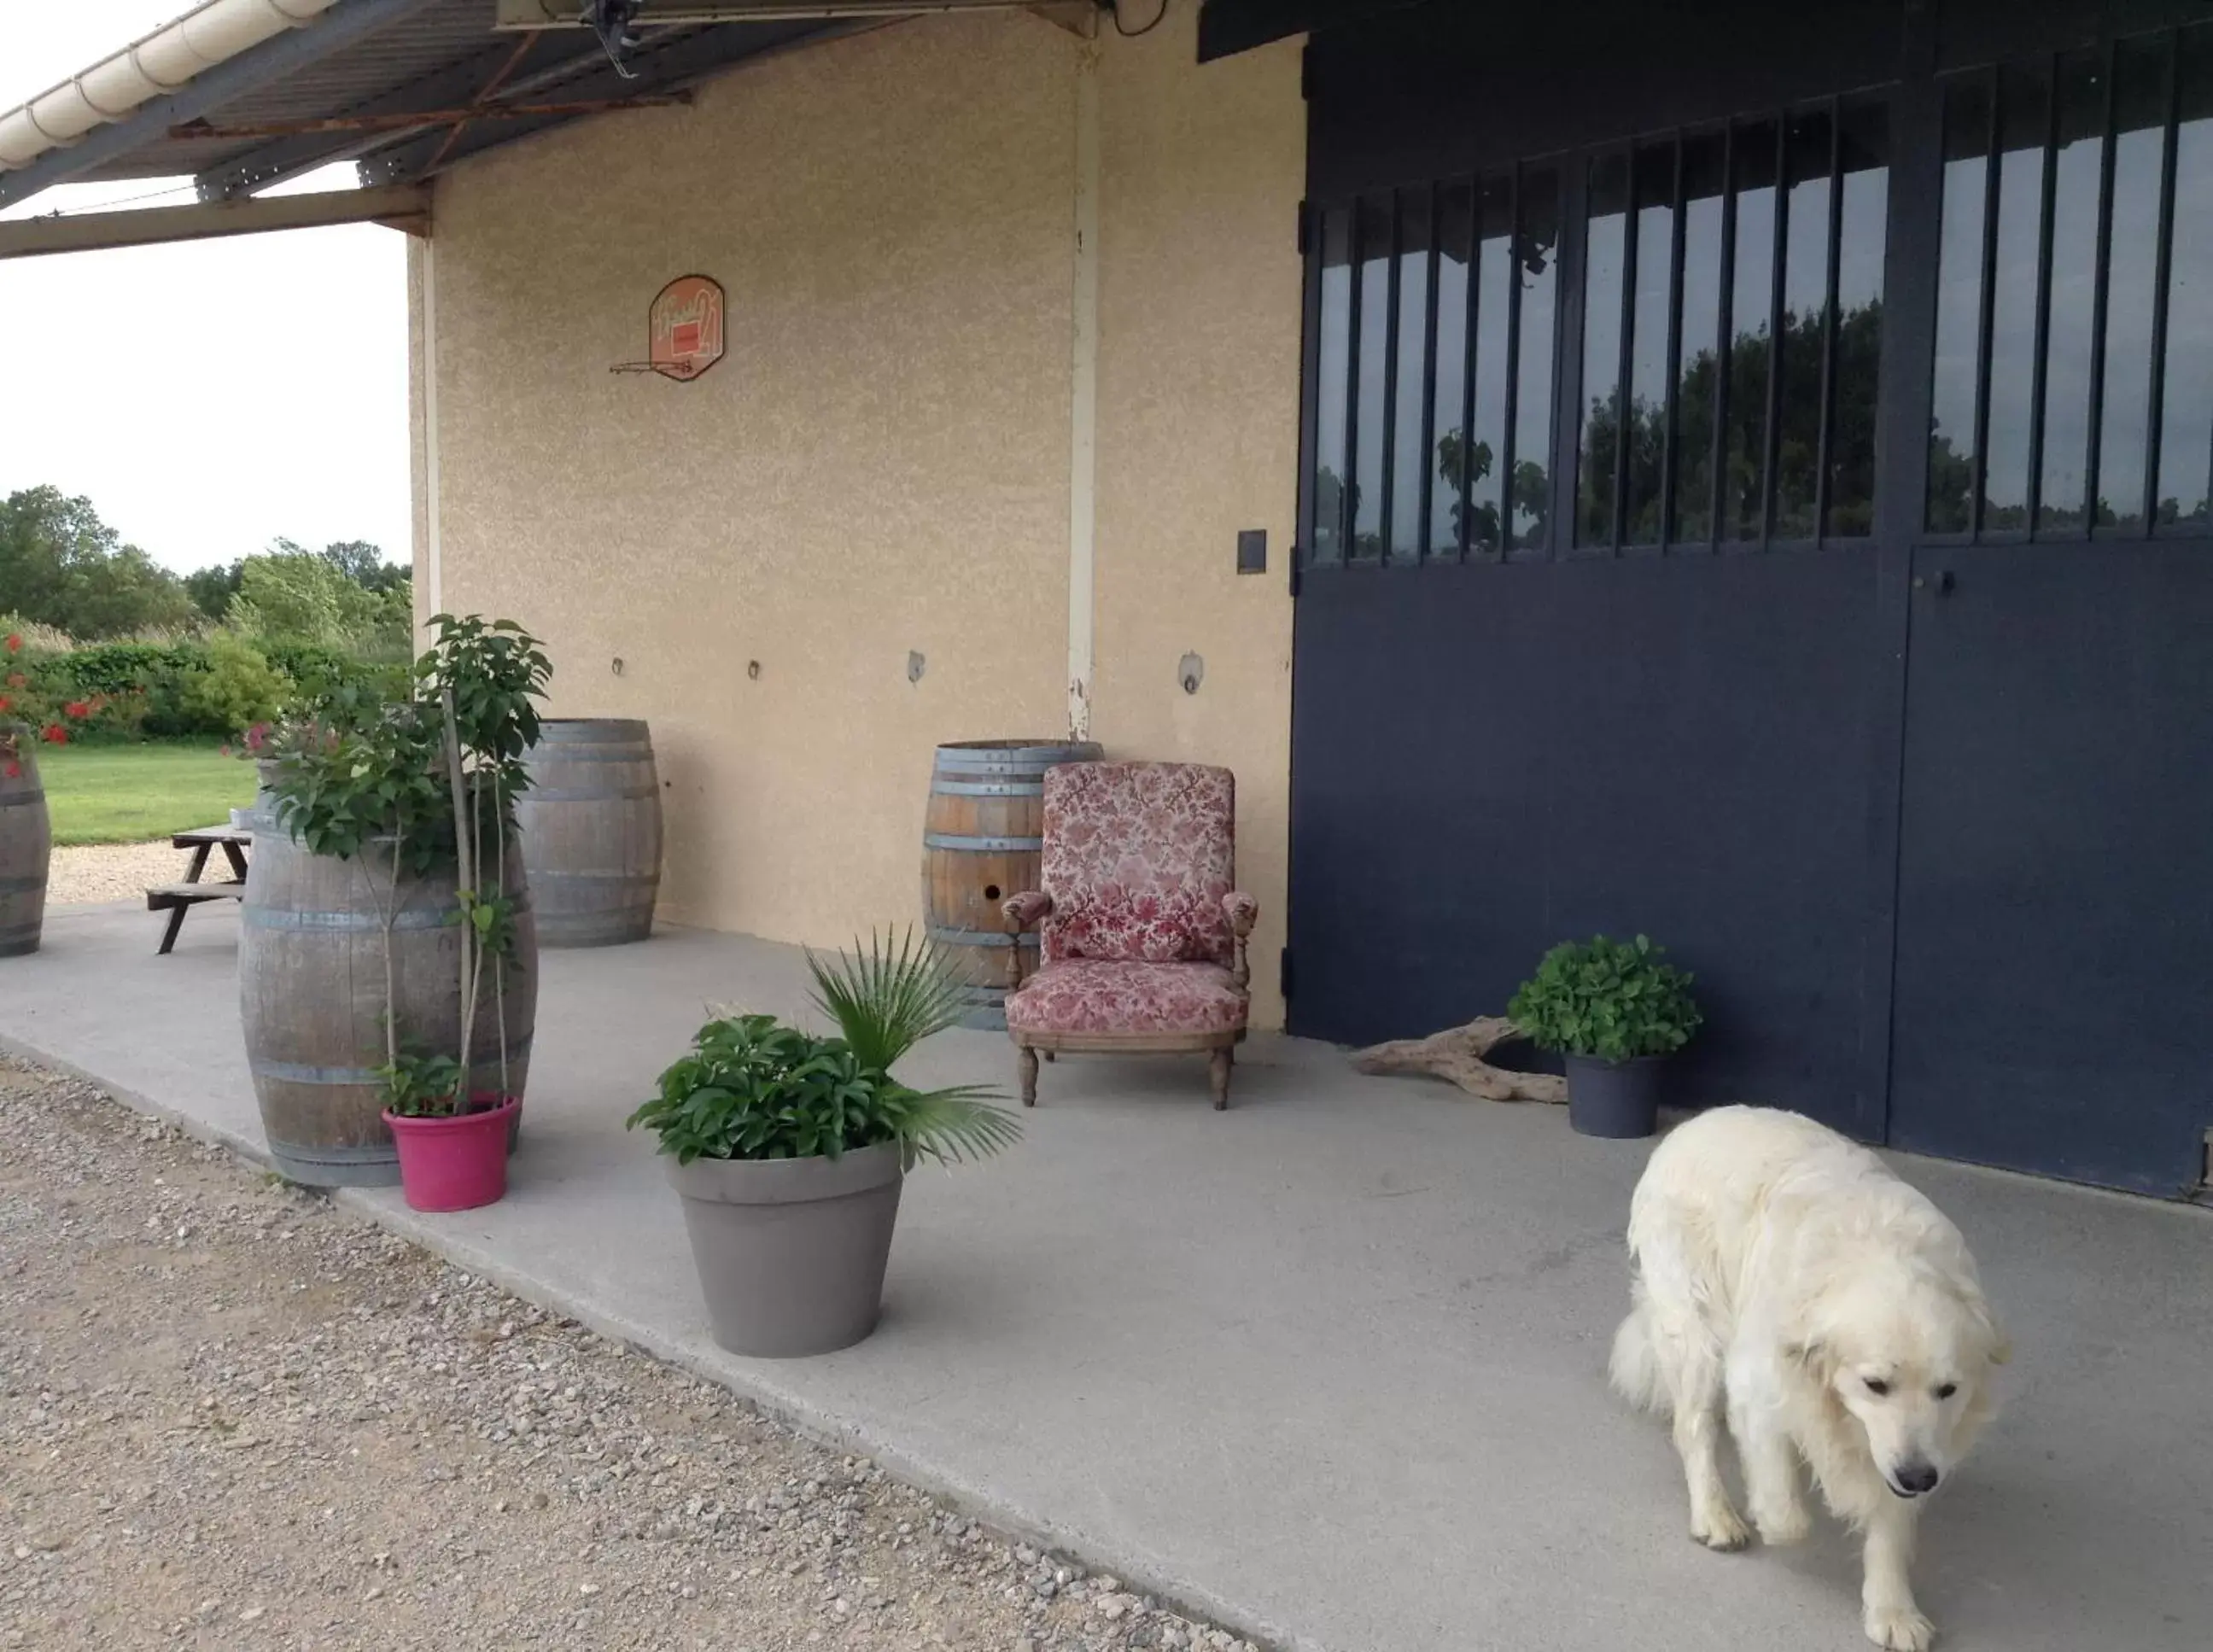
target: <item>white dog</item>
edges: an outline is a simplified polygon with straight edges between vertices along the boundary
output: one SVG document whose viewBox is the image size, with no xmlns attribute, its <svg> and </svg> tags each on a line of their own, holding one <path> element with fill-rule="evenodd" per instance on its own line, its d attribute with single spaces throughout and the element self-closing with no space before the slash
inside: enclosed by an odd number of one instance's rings
<svg viewBox="0 0 2213 1652">
<path fill-rule="evenodd" d="M 1643 1407 L 1673 1414 L 1673 1438 L 1687 1477 L 1692 1537 L 1717 1551 L 1740 1549 L 1751 1537 L 1722 1484 L 1717 1458 L 1722 1404 L 1741 1461 L 1753 1523 L 1769 1544 L 1800 1541 L 1808 1530 L 1798 1461 L 1808 1464 L 1831 1510 L 1864 1533 L 1863 1624 L 1869 1639 L 1893 1652 L 1923 1652 L 1934 1631 L 1913 1600 L 1908 1571 L 1920 1503 L 1961 1459 L 1991 1413 L 1990 1368 L 2009 1356 L 1960 1233 L 1925 1197 L 1895 1177 L 1875 1155 L 1800 1114 L 1734 1106 L 1709 1112 L 1680 1126 L 1656 1149 L 1634 1195 L 1627 1237 L 1633 1263 L 1632 1309 L 1614 1338 L 1610 1374 L 1618 1391 Z"/>
</svg>

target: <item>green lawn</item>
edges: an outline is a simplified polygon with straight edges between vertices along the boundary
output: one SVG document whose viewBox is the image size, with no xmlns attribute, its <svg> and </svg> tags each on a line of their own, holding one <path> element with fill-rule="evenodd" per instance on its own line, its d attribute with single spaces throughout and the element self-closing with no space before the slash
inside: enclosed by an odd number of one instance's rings
<svg viewBox="0 0 2213 1652">
<path fill-rule="evenodd" d="M 223 755 L 213 744 L 37 747 L 37 762 L 49 805 L 54 842 L 58 844 L 130 843 L 157 839 L 191 827 L 228 823 L 229 809 L 250 803 L 256 788 L 255 770 L 250 762 Z"/>
</svg>

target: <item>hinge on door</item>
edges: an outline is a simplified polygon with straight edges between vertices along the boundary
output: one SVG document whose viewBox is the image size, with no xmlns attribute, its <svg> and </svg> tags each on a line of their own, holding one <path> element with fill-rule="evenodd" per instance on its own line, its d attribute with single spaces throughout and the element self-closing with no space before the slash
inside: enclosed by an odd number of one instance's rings
<svg viewBox="0 0 2213 1652">
<path fill-rule="evenodd" d="M 2201 1167 L 2201 1180 L 2191 1196 L 2196 1202 L 2213 1206 L 2213 1126 L 2204 1131 Z"/>
<path fill-rule="evenodd" d="M 1308 43 L 1302 47 L 1301 60 L 1300 94 L 1302 101 L 1311 101 L 1314 81 L 1312 45 Z"/>
<path fill-rule="evenodd" d="M 1295 250 L 1302 259 L 1309 251 L 1310 214 L 1308 203 L 1303 199 L 1297 205 L 1295 238 Z"/>
<path fill-rule="evenodd" d="M 1294 600 L 1300 596 L 1302 589 L 1302 568 L 1303 555 L 1301 546 L 1295 545 L 1289 547 L 1287 560 L 1289 564 L 1288 574 L 1289 594 Z"/>
<path fill-rule="evenodd" d="M 1283 947 L 1279 953 L 1279 995 L 1287 1003 L 1290 1000 L 1293 986 L 1292 954 L 1289 947 Z"/>
</svg>

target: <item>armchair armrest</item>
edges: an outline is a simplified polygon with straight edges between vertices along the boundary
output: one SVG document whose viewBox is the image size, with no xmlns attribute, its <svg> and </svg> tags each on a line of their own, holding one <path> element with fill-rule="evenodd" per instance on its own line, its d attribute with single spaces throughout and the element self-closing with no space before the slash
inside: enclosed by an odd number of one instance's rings
<svg viewBox="0 0 2213 1652">
<path fill-rule="evenodd" d="M 1002 912 L 1008 937 L 1008 960 L 1004 979 L 1009 992 L 1021 989 L 1023 976 L 1021 935 L 1039 924 L 1052 912 L 1053 904 L 1050 893 L 1031 891 L 1016 893 L 1002 901 Z"/>
<path fill-rule="evenodd" d="M 1247 953 L 1247 942 L 1258 918 L 1258 901 L 1247 893 L 1232 891 L 1222 898 L 1222 907 L 1231 927 L 1234 948 L 1232 974 L 1234 984 L 1241 990 L 1249 985 L 1249 966 Z"/>
</svg>

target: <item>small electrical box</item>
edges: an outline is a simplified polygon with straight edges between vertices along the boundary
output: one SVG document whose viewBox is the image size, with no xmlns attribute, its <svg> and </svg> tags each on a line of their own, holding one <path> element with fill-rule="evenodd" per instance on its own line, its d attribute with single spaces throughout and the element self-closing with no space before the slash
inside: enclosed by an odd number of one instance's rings
<svg viewBox="0 0 2213 1652">
<path fill-rule="evenodd" d="M 1267 565 L 1267 536 L 1265 529 L 1247 529 L 1238 532 L 1236 548 L 1236 570 L 1240 575 L 1265 573 Z"/>
</svg>

